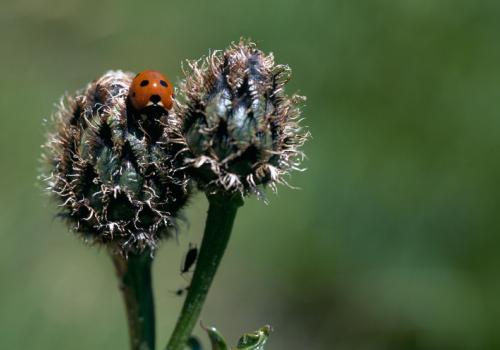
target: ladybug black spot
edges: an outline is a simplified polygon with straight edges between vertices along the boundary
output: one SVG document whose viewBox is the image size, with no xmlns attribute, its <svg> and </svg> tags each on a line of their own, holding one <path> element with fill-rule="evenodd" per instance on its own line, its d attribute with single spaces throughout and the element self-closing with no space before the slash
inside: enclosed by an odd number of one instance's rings
<svg viewBox="0 0 500 350">
<path fill-rule="evenodd" d="M 149 84 L 149 80 L 142 80 L 140 84 L 141 87 L 144 87 L 148 85 Z"/>
<path fill-rule="evenodd" d="M 155 104 L 156 104 L 161 101 L 161 97 L 159 95 L 155 94 L 150 97 L 150 101 L 154 103 Z"/>
<path fill-rule="evenodd" d="M 165 87 L 168 87 L 168 85 L 164 80 L 160 80 L 160 84 Z"/>
<path fill-rule="evenodd" d="M 132 97 L 135 97 L 136 95 L 136 93 L 134 91 L 132 94 Z"/>
</svg>

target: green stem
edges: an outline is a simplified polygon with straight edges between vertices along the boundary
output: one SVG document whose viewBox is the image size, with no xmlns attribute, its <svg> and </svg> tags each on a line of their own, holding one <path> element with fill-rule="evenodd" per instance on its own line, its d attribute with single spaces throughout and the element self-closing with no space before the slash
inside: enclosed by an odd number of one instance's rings
<svg viewBox="0 0 500 350">
<path fill-rule="evenodd" d="M 152 287 L 152 280 L 151 273 L 152 259 L 150 251 L 147 250 L 139 254 L 134 254 L 130 253 L 127 259 L 120 255 L 111 253 L 112 257 L 120 283 L 120 288 L 123 295 L 127 314 L 130 340 L 130 346 L 131 350 L 155 350 L 155 324 L 154 301 Z"/>
<path fill-rule="evenodd" d="M 166 349 L 169 350 L 184 350 L 188 339 L 190 336 L 200 314 L 208 292 L 229 240 L 237 210 L 244 203 L 240 194 L 218 193 L 217 194 L 207 195 L 209 202 L 209 207 L 204 234 L 196 266 L 183 307 L 175 328 Z"/>
</svg>

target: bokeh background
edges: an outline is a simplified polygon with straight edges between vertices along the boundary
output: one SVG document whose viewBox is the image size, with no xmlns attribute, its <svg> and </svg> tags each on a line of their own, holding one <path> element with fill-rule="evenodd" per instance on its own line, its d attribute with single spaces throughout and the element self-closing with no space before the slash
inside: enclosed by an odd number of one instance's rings
<svg viewBox="0 0 500 350">
<path fill-rule="evenodd" d="M 250 198 L 237 218 L 233 237 L 201 317 L 205 323 L 216 325 L 233 344 L 240 334 L 270 322 L 275 328 L 268 345 L 269 350 L 290 349 L 382 350 L 403 349 L 500 349 L 500 136 L 500 39 L 500 2 L 484 0 L 352 0 L 150 1 L 2 0 L 0 8 L 0 349 L 127 349 L 126 320 L 111 261 L 104 250 L 84 246 L 54 217 L 55 208 L 35 185 L 41 144 L 45 138 L 41 120 L 49 116 L 62 93 L 74 91 L 109 69 L 141 70 L 149 68 L 163 70 L 174 80 L 181 78 L 181 60 L 205 55 L 209 49 L 219 49 L 242 36 L 254 38 L 263 50 L 274 52 L 278 62 L 290 64 L 295 73 L 287 91 L 299 91 L 309 98 L 303 113 L 314 137 L 306 146 L 308 172 L 294 174 L 290 182 L 302 190 L 280 189 L 278 195 L 269 194 L 270 205 Z M 187 212 L 190 225 L 183 227 L 179 243 L 171 241 L 162 245 L 154 269 L 159 348 L 166 343 L 183 300 L 170 292 L 187 284 L 179 275 L 180 262 L 189 242 L 199 242 L 207 207 L 205 197 L 197 194 Z M 196 332 L 206 342 L 206 337 L 198 327 Z"/>
</svg>

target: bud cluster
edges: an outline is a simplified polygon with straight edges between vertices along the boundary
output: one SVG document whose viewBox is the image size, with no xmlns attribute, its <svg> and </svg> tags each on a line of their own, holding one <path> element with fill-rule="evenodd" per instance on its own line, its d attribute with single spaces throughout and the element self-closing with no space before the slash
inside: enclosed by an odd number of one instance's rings
<svg viewBox="0 0 500 350">
<path fill-rule="evenodd" d="M 139 78 L 137 92 L 164 91 L 133 74 L 119 71 L 110 71 L 75 94 L 64 98 L 54 115 L 44 154 L 47 170 L 44 176 L 48 189 L 60 203 L 62 217 L 67 218 L 72 228 L 89 241 L 110 245 L 122 252 L 155 249 L 160 238 L 168 236 L 175 232 L 176 220 L 189 195 L 191 179 L 209 193 L 226 192 L 247 195 L 252 193 L 261 194 L 261 187 L 268 186 L 274 189 L 277 183 L 286 183 L 284 177 L 291 170 L 298 169 L 303 156 L 300 149 L 310 134 L 300 126 L 300 107 L 305 98 L 298 95 L 286 95 L 285 86 L 292 76 L 289 66 L 275 64 L 273 55 L 263 53 L 251 42 L 242 40 L 223 51 L 217 51 L 197 61 L 189 61 L 172 110 L 157 106 L 144 113 L 134 106 L 135 89 L 129 97 L 130 86 Z M 161 74 L 160 83 L 173 89 Z"/>
</svg>

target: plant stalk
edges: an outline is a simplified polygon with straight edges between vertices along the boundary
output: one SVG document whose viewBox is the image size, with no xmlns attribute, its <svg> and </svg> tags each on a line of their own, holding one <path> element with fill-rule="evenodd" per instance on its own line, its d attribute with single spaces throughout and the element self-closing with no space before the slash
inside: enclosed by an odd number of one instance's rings
<svg viewBox="0 0 500 350">
<path fill-rule="evenodd" d="M 196 266 L 182 310 L 168 344 L 165 350 L 184 350 L 187 342 L 197 321 L 202 309 L 203 305 L 228 243 L 231 233 L 234 221 L 238 208 L 243 205 L 243 201 L 242 196 L 238 193 L 218 193 L 214 194 L 207 194 L 209 205 L 204 234 L 198 257 Z"/>
<path fill-rule="evenodd" d="M 122 292 L 125 304 L 127 315 L 131 350 L 155 350 L 155 317 L 151 270 L 152 264 L 152 257 L 150 251 L 147 250 L 141 253 L 135 254 L 130 253 L 127 258 L 115 253 L 110 253 L 115 266 L 120 288 Z"/>
</svg>

